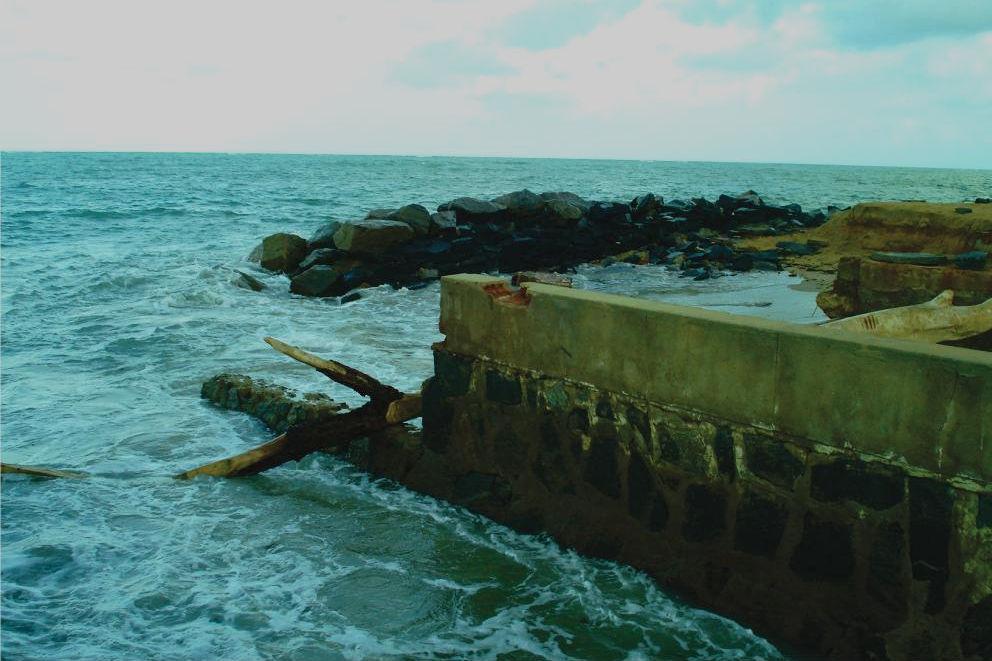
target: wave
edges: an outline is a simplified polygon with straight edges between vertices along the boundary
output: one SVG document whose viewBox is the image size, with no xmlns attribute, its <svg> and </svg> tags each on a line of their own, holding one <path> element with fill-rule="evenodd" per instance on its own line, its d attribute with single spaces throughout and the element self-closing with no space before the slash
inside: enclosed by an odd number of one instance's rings
<svg viewBox="0 0 992 661">
<path fill-rule="evenodd" d="M 149 208 L 125 210 L 70 209 L 65 211 L 61 215 L 83 219 L 103 220 L 112 219 L 129 219 L 147 217 L 172 216 L 184 216 L 189 212 L 179 207 L 158 206 Z"/>
</svg>

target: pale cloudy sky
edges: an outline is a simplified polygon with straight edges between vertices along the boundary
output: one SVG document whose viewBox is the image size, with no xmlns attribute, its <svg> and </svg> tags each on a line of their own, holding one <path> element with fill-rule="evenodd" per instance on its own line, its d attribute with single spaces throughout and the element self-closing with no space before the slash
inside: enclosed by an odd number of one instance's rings
<svg viewBox="0 0 992 661">
<path fill-rule="evenodd" d="M 364 0 L 360 1 L 140 0 L 0 0 L 0 149 L 237 151 L 544 156 L 909 165 L 992 168 L 992 0 Z"/>
</svg>

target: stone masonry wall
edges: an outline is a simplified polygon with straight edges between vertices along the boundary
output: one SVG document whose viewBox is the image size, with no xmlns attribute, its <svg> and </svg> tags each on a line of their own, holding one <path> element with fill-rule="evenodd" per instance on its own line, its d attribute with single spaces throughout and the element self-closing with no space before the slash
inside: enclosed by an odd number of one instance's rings
<svg viewBox="0 0 992 661">
<path fill-rule="evenodd" d="M 992 656 L 992 493 L 953 487 L 935 475 L 906 468 L 904 464 L 728 421 L 714 416 L 454 352 L 435 346 L 435 376 L 425 385 L 423 449 L 398 470 L 395 460 L 386 472 L 412 486 L 459 503 L 524 531 L 545 531 L 581 552 L 628 563 L 647 572 L 695 602 L 727 614 L 797 651 L 834 659 L 983 659 Z"/>
</svg>

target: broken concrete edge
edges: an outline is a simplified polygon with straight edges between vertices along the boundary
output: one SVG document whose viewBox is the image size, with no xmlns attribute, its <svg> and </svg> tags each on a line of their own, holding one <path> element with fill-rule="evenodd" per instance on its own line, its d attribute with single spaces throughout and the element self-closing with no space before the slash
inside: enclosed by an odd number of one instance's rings
<svg viewBox="0 0 992 661">
<path fill-rule="evenodd" d="M 447 350 L 575 381 L 767 429 L 822 445 L 881 457 L 980 491 L 992 491 L 992 355 L 972 350 L 866 336 L 851 332 L 799 325 L 594 292 L 527 283 L 522 293 L 514 293 L 501 278 L 477 274 L 442 277 L 441 327 Z"/>
</svg>

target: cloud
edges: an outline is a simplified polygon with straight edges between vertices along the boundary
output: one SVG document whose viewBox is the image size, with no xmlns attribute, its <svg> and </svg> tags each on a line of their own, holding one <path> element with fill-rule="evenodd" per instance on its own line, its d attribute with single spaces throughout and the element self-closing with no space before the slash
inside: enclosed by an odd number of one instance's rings
<svg viewBox="0 0 992 661">
<path fill-rule="evenodd" d="M 362 3 L 192 1 L 147 4 L 121 0 L 5 2 L 0 17 L 0 140 L 5 149 L 141 149 L 507 155 L 991 166 L 992 30 L 982 29 L 987 3 L 951 2 L 926 11 L 921 3 L 787 2 L 780 0 L 641 0 L 634 2 L 539 0 L 368 0 Z M 887 20 L 865 19 L 864 6 L 886 9 Z"/>
<path fill-rule="evenodd" d="M 510 73 L 509 67 L 492 53 L 478 47 L 470 47 L 455 40 L 424 45 L 412 53 L 392 70 L 391 78 L 401 84 L 427 88 L 449 86 L 477 76 Z"/>
<path fill-rule="evenodd" d="M 824 33 L 841 48 L 871 49 L 905 44 L 924 39 L 940 37 L 968 37 L 992 30 L 992 3 L 987 0 L 945 0 L 937 3 L 929 0 L 674 0 L 671 5 L 683 19 L 696 23 L 750 22 L 762 25 L 774 24 L 783 14 L 796 10 L 816 13 L 821 20 Z"/>
</svg>

